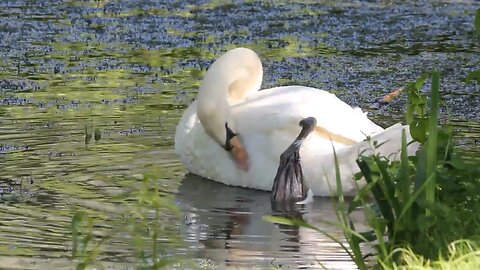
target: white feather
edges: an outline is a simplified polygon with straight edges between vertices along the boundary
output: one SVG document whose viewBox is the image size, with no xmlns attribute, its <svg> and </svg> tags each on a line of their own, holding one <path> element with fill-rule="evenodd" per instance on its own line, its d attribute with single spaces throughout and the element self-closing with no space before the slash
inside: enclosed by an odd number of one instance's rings
<svg viewBox="0 0 480 270">
<path fill-rule="evenodd" d="M 206 134 L 204 127 L 197 117 L 197 110 L 205 112 L 206 108 L 198 108 L 199 104 L 225 103 L 229 89 L 226 85 L 223 93 L 219 91 L 220 86 L 208 87 L 215 82 L 215 75 L 219 78 L 225 77 L 226 67 L 233 69 L 245 66 L 260 68 L 260 72 L 253 70 L 252 77 L 253 83 L 244 82 L 246 86 L 258 87 L 262 74 L 260 61 L 252 51 L 243 48 L 232 50 L 217 60 L 207 73 L 209 79 L 202 84 L 198 99 L 203 102 L 194 102 L 184 113 L 177 127 L 175 139 L 175 149 L 190 172 L 225 184 L 271 191 L 274 178 L 278 167 L 280 155 L 295 139 L 301 129 L 298 122 L 307 117 L 316 117 L 317 127 L 330 133 L 355 143 L 349 144 L 323 136 L 318 132 L 312 132 L 304 141 L 300 150 L 301 163 L 306 181 L 315 195 L 322 196 L 332 195 L 331 190 L 336 191 L 333 149 L 337 152 L 344 192 L 353 194 L 355 190 L 353 174 L 358 171 L 356 160 L 359 154 L 365 151 L 372 153 L 374 147 L 371 141 L 365 141 L 369 136 L 383 146 L 375 151 L 395 159 L 401 147 L 401 130 L 406 130 L 407 140 L 411 142 L 407 126 L 395 125 L 385 130 L 369 120 L 364 112 L 359 108 L 353 108 L 339 99 L 334 95 L 323 90 L 300 86 L 290 86 L 254 91 L 250 88 L 243 90 L 248 94 L 241 99 L 229 100 L 230 108 L 228 112 L 220 111 L 205 113 L 211 117 L 204 120 L 221 123 L 225 114 L 232 118 L 226 121 L 234 121 L 235 132 L 238 133 L 250 157 L 250 168 L 245 172 L 238 168 L 228 152 L 223 149 L 218 143 L 224 131 L 220 130 L 209 130 L 218 136 L 216 141 Z M 416 150 L 417 145 L 413 144 L 409 148 L 410 153 Z M 236 80 L 229 73 L 228 82 Z M 236 72 L 244 77 L 244 72 Z M 241 89 L 237 83 L 235 90 Z M 218 81 L 226 82 L 225 78 Z"/>
</svg>

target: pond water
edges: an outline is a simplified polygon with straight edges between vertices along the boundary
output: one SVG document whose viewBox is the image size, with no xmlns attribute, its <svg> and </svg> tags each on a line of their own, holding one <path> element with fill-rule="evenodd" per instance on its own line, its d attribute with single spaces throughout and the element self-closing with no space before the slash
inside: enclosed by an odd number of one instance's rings
<svg viewBox="0 0 480 270">
<path fill-rule="evenodd" d="M 293 84 L 307 85 L 332 91 L 350 104 L 368 108 L 376 98 L 417 78 L 422 72 L 437 68 L 442 74 L 443 120 L 452 122 L 457 133 L 456 143 L 474 156 L 478 154 L 480 137 L 480 97 L 478 84 L 461 82 L 468 72 L 480 67 L 480 40 L 473 27 L 475 9 L 480 7 L 477 1 L 325 1 L 252 1 L 54 0 L 37 1 L 1 0 L 0 5 L 0 269 L 71 269 L 72 240 L 70 225 L 74 212 L 80 210 L 92 217 L 95 240 L 103 239 L 121 225 L 124 210 L 135 205 L 135 195 L 141 185 L 143 174 L 153 173 L 166 204 L 177 205 L 179 212 L 162 207 L 160 244 L 164 258 L 194 258 L 174 265 L 178 268 L 199 267 L 212 268 L 319 268 L 321 264 L 331 269 L 355 268 L 339 246 L 323 236 L 308 229 L 277 225 L 263 220 L 264 215 L 274 214 L 269 203 L 269 193 L 226 186 L 188 174 L 173 150 L 175 126 L 182 112 L 194 97 L 203 73 L 216 57 L 226 50 L 238 46 L 251 47 L 259 53 L 264 62 L 264 87 Z M 138 258 L 126 232 L 118 232 L 103 244 L 97 260 L 108 269 L 131 269 Z M 325 226 L 322 220 L 336 220 L 331 200 L 318 198 L 302 211 L 303 219 L 341 238 L 339 229 Z M 372 119 L 384 126 L 403 120 L 404 96 L 386 107 L 370 113 Z"/>
</svg>

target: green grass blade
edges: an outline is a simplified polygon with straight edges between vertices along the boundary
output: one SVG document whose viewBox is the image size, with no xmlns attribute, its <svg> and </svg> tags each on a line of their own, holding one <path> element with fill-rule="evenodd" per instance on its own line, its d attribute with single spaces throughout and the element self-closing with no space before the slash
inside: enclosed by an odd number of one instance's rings
<svg viewBox="0 0 480 270">
<path fill-rule="evenodd" d="M 412 178 L 410 176 L 409 162 L 408 158 L 407 147 L 406 134 L 405 130 L 402 130 L 402 143 L 401 150 L 400 169 L 400 173 L 399 171 L 400 177 L 399 182 L 400 195 L 402 199 L 402 205 L 408 202 L 411 195 Z M 398 220 L 403 226 L 404 228 L 411 227 L 407 223 L 412 221 L 410 217 L 412 212 L 409 206 L 404 214 L 406 218 Z M 403 208 L 401 213 L 397 213 L 397 219 L 401 215 L 404 209 Z"/>
<path fill-rule="evenodd" d="M 433 177 L 429 177 L 421 186 L 417 188 L 413 194 L 409 197 L 408 201 L 404 204 L 403 209 L 400 215 L 397 219 L 399 220 L 403 218 L 403 217 L 406 213 L 411 207 L 413 203 L 419 196 L 424 190 L 427 186 L 427 185 L 431 184 L 431 182 L 433 179 Z"/>
<path fill-rule="evenodd" d="M 332 144 L 334 159 L 335 170 L 336 184 L 336 190 L 338 198 L 338 206 L 341 211 L 341 216 L 340 214 L 341 219 L 340 222 L 344 224 L 345 224 L 347 219 L 345 210 L 346 210 L 344 198 L 343 193 L 343 187 L 342 185 L 340 172 L 337 155 L 335 149 Z"/>
<path fill-rule="evenodd" d="M 83 212 L 77 211 L 73 215 L 71 223 L 72 244 L 72 257 L 76 257 L 78 255 L 79 241 L 80 233 L 81 235 L 80 229 L 81 223 L 83 220 L 84 216 Z"/>
<path fill-rule="evenodd" d="M 480 8 L 478 8 L 476 12 L 475 21 L 475 31 L 478 33 L 480 33 Z"/>
<path fill-rule="evenodd" d="M 408 201 L 408 198 L 411 191 L 410 192 L 412 182 L 410 176 L 409 163 L 408 158 L 407 145 L 406 138 L 406 134 L 405 130 L 402 130 L 402 140 L 400 166 L 400 192 L 402 197 L 402 201 L 404 202 Z"/>
<path fill-rule="evenodd" d="M 337 154 L 336 153 L 335 148 L 332 143 L 332 146 L 334 155 L 335 171 L 337 190 L 338 201 L 337 216 L 339 220 L 341 225 L 343 226 L 343 230 L 345 237 L 348 242 L 353 253 L 351 257 L 355 262 L 359 269 L 367 269 L 364 261 L 361 249 L 360 250 L 359 239 L 365 239 L 353 229 L 348 226 L 351 225 L 350 220 L 347 213 L 348 213 L 347 207 L 345 205 L 343 190 L 341 179 L 340 171 Z"/>
<path fill-rule="evenodd" d="M 439 95 L 439 90 L 440 76 L 438 71 L 434 71 L 432 74 L 431 101 L 430 102 L 429 127 L 429 134 L 427 142 L 427 178 L 432 178 L 429 182 L 429 184 L 426 188 L 426 201 L 431 203 L 435 202 L 436 167 L 437 161 L 437 151 L 438 129 L 438 117 Z"/>
</svg>

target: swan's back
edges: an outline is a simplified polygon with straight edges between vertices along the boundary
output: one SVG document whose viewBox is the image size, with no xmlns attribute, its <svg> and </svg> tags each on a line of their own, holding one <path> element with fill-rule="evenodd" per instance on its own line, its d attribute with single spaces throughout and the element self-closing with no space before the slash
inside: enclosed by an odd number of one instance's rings
<svg viewBox="0 0 480 270">
<path fill-rule="evenodd" d="M 323 90 L 308 87 L 298 86 L 287 86 L 285 87 L 278 87 L 260 91 L 253 95 L 243 102 L 233 107 L 232 109 L 236 117 L 239 130 L 246 132 L 267 132 L 273 130 L 284 129 L 290 127 L 294 128 L 295 132 L 299 131 L 298 122 L 304 118 L 309 117 L 315 117 L 317 120 L 317 126 L 331 133 L 340 135 L 352 141 L 357 142 L 364 140 L 368 136 L 384 130 L 367 118 L 366 114 L 359 108 L 353 108 L 336 97 L 335 95 Z"/>
</svg>

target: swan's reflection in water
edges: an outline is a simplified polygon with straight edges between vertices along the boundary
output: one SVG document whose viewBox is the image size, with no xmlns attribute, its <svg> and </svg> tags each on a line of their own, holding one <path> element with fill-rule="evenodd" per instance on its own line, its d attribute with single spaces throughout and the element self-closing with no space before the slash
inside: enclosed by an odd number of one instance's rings
<svg viewBox="0 0 480 270">
<path fill-rule="evenodd" d="M 325 225 L 321 220 L 335 221 L 336 217 L 331 198 L 315 198 L 314 202 L 301 207 L 297 211 L 286 213 L 273 212 L 270 201 L 270 193 L 249 189 L 228 186 L 193 175 L 189 174 L 182 181 L 177 199 L 185 217 L 182 229 L 191 248 L 195 250 L 195 255 L 199 258 L 207 259 L 220 269 L 230 266 L 235 269 L 242 268 L 266 268 L 274 266 L 298 269 L 321 268 L 320 263 L 329 269 L 357 269 L 348 256 L 338 245 L 324 236 L 310 229 L 274 224 L 263 220 L 262 216 L 271 215 L 292 216 L 302 218 L 307 222 L 328 231 L 339 239 L 343 239 L 341 231 L 337 228 Z"/>
</svg>

